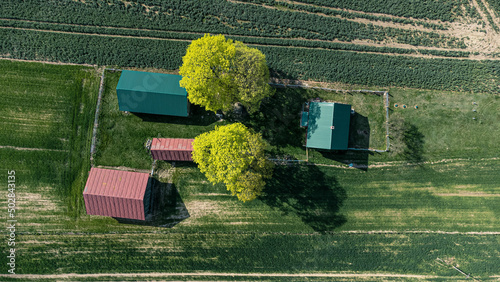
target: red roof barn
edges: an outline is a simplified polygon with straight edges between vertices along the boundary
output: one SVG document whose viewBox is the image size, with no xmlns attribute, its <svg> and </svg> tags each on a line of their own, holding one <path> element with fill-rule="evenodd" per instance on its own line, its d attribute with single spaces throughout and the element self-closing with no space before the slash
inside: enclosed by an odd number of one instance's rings
<svg viewBox="0 0 500 282">
<path fill-rule="evenodd" d="M 151 189 L 149 183 L 149 174 L 96 168 L 91 168 L 87 182 L 83 193 L 87 214 L 94 215 L 98 215 L 130 219 L 145 220 L 145 216 L 149 212 Z"/>
<path fill-rule="evenodd" d="M 191 153 L 193 150 L 192 143 L 194 139 L 185 139 L 163 138 L 153 138 L 150 149 L 153 159 L 158 160 L 181 161 L 192 161 L 192 157 Z"/>
</svg>

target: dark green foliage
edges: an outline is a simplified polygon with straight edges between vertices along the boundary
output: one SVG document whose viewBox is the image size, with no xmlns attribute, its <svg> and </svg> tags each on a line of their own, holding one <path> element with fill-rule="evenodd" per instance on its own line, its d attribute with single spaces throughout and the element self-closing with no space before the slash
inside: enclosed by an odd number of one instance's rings
<svg viewBox="0 0 500 282">
<path fill-rule="evenodd" d="M 490 15 L 490 14 L 487 9 L 482 0 L 478 1 L 477 2 L 480 8 L 485 15 L 490 25 L 497 33 L 500 32 L 500 28 L 496 25 L 492 17 L 496 15 Z M 498 9 L 497 4 L 494 4 L 496 7 Z M 498 10 L 497 11 L 498 13 Z"/>
<path fill-rule="evenodd" d="M 369 12 L 378 13 L 389 14 L 397 16 L 448 21 L 453 21 L 463 13 L 461 7 L 470 5 L 469 1 L 465 0 L 443 0 L 439 1 L 417 0 L 411 1 L 389 0 L 299 0 L 299 2 L 308 3 L 325 6 Z"/>
<path fill-rule="evenodd" d="M 266 8 L 262 6 L 216 0 L 207 5 L 202 1 L 184 1 L 178 0 L 159 3 L 155 1 L 147 1 L 125 4 L 121 0 L 112 2 L 95 0 L 83 3 L 75 1 L 65 1 L 64 5 L 58 2 L 45 2 L 38 0 L 32 0 L 5 6 L 8 6 L 0 12 L 0 17 L 15 19 L 26 19 L 58 23 L 104 26 L 176 31 L 223 33 L 221 34 L 287 38 L 301 38 L 310 39 L 351 41 L 357 39 L 384 41 L 388 39 L 393 39 L 400 43 L 422 46 L 446 47 L 450 41 L 454 43 L 449 47 L 460 48 L 465 47 L 463 41 L 431 32 L 415 31 L 383 27 L 349 21 L 333 17 L 326 17 L 319 15 Z"/>
<path fill-rule="evenodd" d="M 496 0 L 487 0 L 488 4 L 490 7 L 495 13 L 496 14 L 491 16 L 495 16 L 496 15 L 497 17 L 500 16 L 500 2 Z"/>
<path fill-rule="evenodd" d="M 296 78 L 327 81 L 338 81 L 349 83 L 368 85 L 387 86 L 391 85 L 418 88 L 464 91 L 474 91 L 499 93 L 497 76 L 499 69 L 496 62 L 488 61 L 468 61 L 445 59 L 427 59 L 397 56 L 391 56 L 322 50 L 318 49 L 314 50 L 295 48 L 268 47 L 258 46 L 266 56 L 270 69 L 274 72 L 273 76 L 281 76 L 287 78 Z"/>
<path fill-rule="evenodd" d="M 364 13 L 359 13 L 357 12 L 326 8 L 321 6 L 316 6 L 301 4 L 291 3 L 282 1 L 272 0 L 247 0 L 243 2 L 255 3 L 260 4 L 271 5 L 276 7 L 299 11 L 306 11 L 312 13 L 321 13 L 327 15 L 334 16 L 338 16 L 349 19 L 362 18 L 374 21 L 391 22 L 404 24 L 419 25 L 428 28 L 436 30 L 447 30 L 442 24 L 438 24 L 421 21 L 417 21 L 409 19 L 381 16 L 377 16 Z"/>
<path fill-rule="evenodd" d="M 0 53 L 9 55 L 13 58 L 32 60 L 40 60 L 57 61 L 84 64 L 113 65 L 143 67 L 152 67 L 170 69 L 177 69 L 181 64 L 181 59 L 189 42 L 127 38 L 61 33 L 44 32 L 25 30 L 0 29 L 0 37 L 4 40 L 0 41 Z"/>
<path fill-rule="evenodd" d="M 26 28 L 33 29 L 83 33 L 109 35 L 113 35 L 154 38 L 159 39 L 195 40 L 203 36 L 201 33 L 190 33 L 155 30 L 140 30 L 129 28 L 119 28 L 79 25 L 58 24 L 41 22 L 34 22 L 18 20 L 0 20 L 0 25 L 6 27 Z M 468 57 L 471 52 L 457 51 L 441 51 L 422 49 L 407 49 L 388 47 L 378 47 L 363 45 L 318 41 L 294 39 L 287 39 L 264 37 L 254 37 L 246 36 L 232 35 L 227 37 L 248 44 L 271 45 L 317 48 L 337 50 L 355 51 L 385 53 L 412 54 L 419 52 L 423 54 L 429 54 L 450 57 Z"/>
</svg>

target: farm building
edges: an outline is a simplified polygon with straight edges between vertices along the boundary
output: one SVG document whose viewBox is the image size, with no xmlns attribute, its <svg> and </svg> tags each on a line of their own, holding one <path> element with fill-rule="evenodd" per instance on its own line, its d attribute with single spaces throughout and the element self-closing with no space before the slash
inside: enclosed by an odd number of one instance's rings
<svg viewBox="0 0 500 282">
<path fill-rule="evenodd" d="M 187 117 L 189 113 L 189 104 L 185 88 L 179 86 L 179 82 L 183 77 L 178 75 L 133 71 L 123 70 L 118 83 L 116 89 L 120 111 L 127 111 L 132 112 Z"/>
<path fill-rule="evenodd" d="M 351 106 L 347 104 L 320 102 L 310 102 L 308 112 L 302 112 L 301 121 L 301 126 L 307 127 L 307 133 L 306 148 L 312 148 L 334 150 L 345 150 L 348 148 L 349 126 L 350 122 Z"/>
<path fill-rule="evenodd" d="M 193 150 L 192 143 L 195 139 L 188 139 L 166 138 L 154 138 L 151 144 L 150 151 L 153 159 L 158 160 L 181 161 L 192 161 L 192 156 L 191 154 Z"/>
<path fill-rule="evenodd" d="M 141 173 L 95 168 L 91 168 L 89 175 L 83 194 L 87 214 L 94 215 L 98 215 L 130 219 L 144 220 L 150 209 L 151 190 L 151 186 L 148 173 Z"/>
</svg>

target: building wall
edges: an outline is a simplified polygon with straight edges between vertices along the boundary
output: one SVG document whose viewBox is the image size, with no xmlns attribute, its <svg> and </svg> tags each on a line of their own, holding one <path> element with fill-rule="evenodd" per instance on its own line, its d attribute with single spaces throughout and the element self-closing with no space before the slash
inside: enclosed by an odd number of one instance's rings
<svg viewBox="0 0 500 282">
<path fill-rule="evenodd" d="M 192 155 L 191 151 L 187 151 L 167 150 L 156 150 L 152 149 L 151 152 L 153 159 L 157 160 L 178 161 L 192 161 Z"/>
<path fill-rule="evenodd" d="M 141 113 L 155 114 L 177 116 L 187 117 L 189 113 L 189 104 L 186 96 L 176 95 L 170 95 L 166 94 L 134 90 L 116 89 L 120 111 L 125 111 Z"/>
<path fill-rule="evenodd" d="M 132 219 L 145 220 L 144 204 L 143 200 L 133 199 L 127 199 L 108 196 L 87 194 L 83 193 L 87 214 L 93 215 L 97 215 Z"/>
</svg>

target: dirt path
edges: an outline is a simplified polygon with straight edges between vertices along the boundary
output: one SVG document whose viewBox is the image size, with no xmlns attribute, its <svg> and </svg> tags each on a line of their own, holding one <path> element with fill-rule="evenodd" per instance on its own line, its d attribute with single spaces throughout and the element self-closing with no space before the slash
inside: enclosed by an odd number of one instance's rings
<svg viewBox="0 0 500 282">
<path fill-rule="evenodd" d="M 46 275 L 28 274 L 17 274 L 13 276 L 10 274 L 1 274 L 0 277 L 10 277 L 32 279 L 53 279 L 76 278 L 87 278 L 110 277 L 127 277 L 150 278 L 185 277 L 198 277 L 202 276 L 223 277 L 305 277 L 327 277 L 364 278 L 368 278 L 372 277 L 377 278 L 404 278 L 427 279 L 433 279 L 440 278 L 439 276 L 431 275 L 396 274 L 392 273 L 299 273 L 295 274 L 281 273 L 229 273 L 207 272 L 177 273 L 159 273 L 156 272 L 152 273 L 117 273 L 79 274 L 74 273 L 66 274 L 50 274 Z"/>
<path fill-rule="evenodd" d="M 9 146 L 0 146 L 0 149 L 5 148 L 13 149 L 17 150 L 28 151 L 46 151 L 63 152 L 69 152 L 69 150 L 52 149 L 40 148 L 27 148 L 23 147 Z"/>
</svg>

